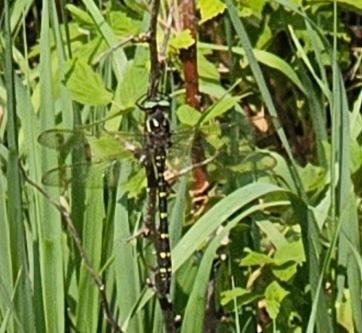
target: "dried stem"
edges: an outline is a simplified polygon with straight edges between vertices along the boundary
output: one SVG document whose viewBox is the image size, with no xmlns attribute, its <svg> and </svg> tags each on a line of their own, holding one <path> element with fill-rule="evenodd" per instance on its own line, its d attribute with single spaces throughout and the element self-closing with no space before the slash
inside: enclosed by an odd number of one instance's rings
<svg viewBox="0 0 362 333">
<path fill-rule="evenodd" d="M 183 68 L 185 81 L 186 99 L 186 103 L 195 109 L 201 112 L 201 96 L 199 91 L 197 61 L 197 22 L 195 0 L 180 0 L 179 5 L 179 11 L 182 24 L 182 29 L 187 29 L 190 31 L 195 43 L 187 49 L 181 51 L 180 57 L 183 64 Z M 194 181 L 193 188 L 194 193 L 198 193 L 203 194 L 209 186 L 207 179 L 206 169 L 203 165 L 193 170 L 193 177 Z M 194 144 L 192 150 L 192 160 L 195 165 L 202 160 L 204 155 L 200 145 Z M 196 135 L 194 143 L 202 139 L 200 135 Z"/>
<path fill-rule="evenodd" d="M 80 237 L 74 225 L 68 209 L 65 199 L 61 200 L 58 202 L 52 198 L 48 192 L 31 179 L 29 177 L 26 173 L 23 167 L 21 167 L 22 172 L 25 180 L 47 199 L 47 201 L 55 207 L 59 212 L 61 214 L 62 220 L 76 246 L 83 261 L 86 269 L 90 275 L 94 282 L 98 288 L 99 293 L 101 301 L 101 305 L 105 316 L 107 320 L 111 326 L 114 332 L 119 333 L 123 332 L 118 324 L 116 320 L 113 316 L 106 293 L 105 285 L 101 278 L 96 271 L 87 255 L 85 250 L 82 245 Z"/>
</svg>

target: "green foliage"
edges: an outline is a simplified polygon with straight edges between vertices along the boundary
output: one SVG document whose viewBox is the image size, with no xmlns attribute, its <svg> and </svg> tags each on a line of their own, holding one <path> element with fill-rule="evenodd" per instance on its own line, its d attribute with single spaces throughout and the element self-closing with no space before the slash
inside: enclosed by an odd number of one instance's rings
<svg viewBox="0 0 362 333">
<path fill-rule="evenodd" d="M 182 22 L 183 12 L 171 1 L 161 0 L 157 35 L 159 58 L 162 62 L 158 91 L 172 98 L 144 103 L 146 108 L 169 107 L 173 135 L 169 149 L 166 175 L 172 183 L 168 195 L 173 271 L 172 299 L 177 314 L 183 315 L 180 332 L 203 333 L 212 326 L 218 332 L 256 332 L 260 326 L 266 332 L 307 333 L 362 332 L 362 261 L 360 250 L 361 191 L 362 179 L 361 55 L 356 47 L 360 42 L 359 23 L 362 1 L 240 0 L 197 0 L 196 5 L 198 19 L 196 38 Z M 17 1 L 3 3 L 0 37 L 0 332 L 28 332 L 45 333 L 114 331 L 104 309 L 106 295 L 109 314 L 126 333 L 162 332 L 164 319 L 154 291 L 146 282 L 156 264 L 152 242 L 136 236 L 147 215 L 146 174 L 140 162 L 144 145 L 144 111 L 136 105 L 149 89 L 150 62 L 147 35 L 151 8 L 145 0 L 126 0 L 118 2 L 85 0 L 77 5 L 45 1 L 36 4 Z M 207 173 L 209 188 L 203 192 L 192 192 L 195 174 L 192 169 L 191 144 L 196 137 L 196 151 Z M 190 93 L 184 82 L 195 64 L 186 52 L 195 44 L 197 52 L 197 82 L 200 90 L 194 97 L 200 101 L 202 112 L 188 104 Z"/>
<path fill-rule="evenodd" d="M 222 1 L 218 0 L 198 0 L 197 4 L 197 8 L 200 10 L 201 20 L 199 23 L 202 24 L 207 21 L 224 12 L 226 7 L 224 3 Z"/>
<path fill-rule="evenodd" d="M 106 105 L 110 103 L 112 99 L 112 94 L 105 88 L 104 84 L 100 75 L 95 72 L 89 65 L 79 60 L 75 61 L 69 65 L 69 69 L 66 74 L 67 78 L 66 81 L 66 85 L 73 99 L 78 102 L 83 104 L 92 105 Z"/>
<path fill-rule="evenodd" d="M 193 38 L 189 29 L 186 29 L 173 35 L 168 44 L 170 54 L 173 55 L 178 55 L 181 49 L 187 49 L 191 46 L 195 44 L 195 40 Z"/>
</svg>

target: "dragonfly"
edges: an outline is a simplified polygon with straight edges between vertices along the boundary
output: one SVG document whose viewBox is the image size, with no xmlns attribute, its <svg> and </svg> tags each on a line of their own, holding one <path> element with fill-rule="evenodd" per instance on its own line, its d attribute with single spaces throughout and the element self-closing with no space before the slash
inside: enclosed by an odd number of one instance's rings
<svg viewBox="0 0 362 333">
<path fill-rule="evenodd" d="M 133 132 L 109 131 L 98 126 L 96 136 L 91 132 L 92 126 L 87 126 L 77 129 L 52 129 L 44 131 L 38 138 L 39 143 L 58 152 L 60 165 L 46 172 L 43 176 L 42 181 L 44 185 L 66 188 L 70 185 L 80 185 L 91 188 L 112 187 L 117 186 L 118 181 L 117 177 L 123 161 L 132 161 L 145 169 L 148 191 L 157 190 L 158 212 L 157 245 L 156 251 L 158 270 L 155 277 L 159 279 L 161 288 L 160 293 L 165 295 L 169 293 L 172 267 L 169 240 L 167 211 L 168 183 L 164 172 L 172 170 L 176 178 L 198 166 L 192 164 L 190 153 L 193 144 L 201 145 L 205 154 L 204 159 L 197 164 L 213 165 L 232 172 L 251 172 L 257 170 L 271 170 L 275 165 L 275 160 L 267 153 L 255 150 L 249 139 L 238 140 L 236 150 L 231 148 L 231 139 L 225 137 L 225 133 L 235 132 L 237 126 L 230 124 L 221 125 L 217 122 L 191 129 L 182 129 L 175 131 L 171 131 L 169 117 L 170 101 L 159 94 L 155 99 L 145 99 L 138 103 L 139 108 L 145 111 L 147 116 L 144 131 Z M 73 151 L 83 152 L 83 162 L 67 164 L 67 159 Z M 146 210 L 154 215 L 155 203 L 151 199 Z M 196 133 L 203 133 L 204 140 L 194 141 Z M 225 162 L 225 156 L 229 156 L 231 163 L 227 166 Z"/>
</svg>

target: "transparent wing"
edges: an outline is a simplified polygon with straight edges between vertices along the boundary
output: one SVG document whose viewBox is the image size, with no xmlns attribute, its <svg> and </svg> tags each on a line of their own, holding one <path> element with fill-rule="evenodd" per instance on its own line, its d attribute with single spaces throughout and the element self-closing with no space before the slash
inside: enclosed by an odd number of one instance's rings
<svg viewBox="0 0 362 333">
<path fill-rule="evenodd" d="M 191 158 L 191 151 L 193 146 L 198 155 L 196 157 L 196 163 L 200 164 L 213 163 L 223 168 L 230 166 L 231 170 L 236 172 L 239 168 L 239 172 L 246 171 L 272 169 L 276 164 L 275 159 L 265 151 L 261 151 L 256 149 L 260 140 L 262 142 L 268 141 L 265 133 L 257 136 L 254 129 L 246 128 L 244 124 L 229 123 L 225 124 L 214 124 L 200 127 L 198 132 L 191 130 L 181 130 L 176 132 L 171 136 L 172 145 L 168 152 L 168 156 L 167 160 L 169 169 L 177 174 L 179 170 L 192 170 L 192 166 L 195 162 L 195 158 Z"/>
<path fill-rule="evenodd" d="M 42 183 L 49 186 L 54 186 L 66 188 L 71 185 L 80 186 L 90 188 L 117 187 L 118 173 L 120 169 L 120 165 L 118 161 L 108 162 L 110 161 L 101 161 L 103 162 L 83 163 L 78 163 L 70 165 L 64 165 L 50 170 L 45 173 L 42 178 Z"/>
<path fill-rule="evenodd" d="M 64 187 L 70 184 L 80 184 L 87 187 L 93 187 L 114 186 L 114 168 L 121 161 L 125 159 L 132 159 L 136 161 L 142 157 L 144 150 L 142 146 L 143 137 L 140 133 L 110 132 L 102 131 L 99 137 L 93 136 L 84 130 L 72 130 L 53 129 L 43 132 L 38 139 L 39 143 L 46 147 L 58 150 L 63 159 L 76 149 L 84 152 L 84 162 L 65 165 L 51 170 L 44 174 L 43 183 L 47 185 Z M 181 129 L 171 134 L 172 144 L 167 154 L 167 167 L 173 174 L 183 174 L 190 171 L 196 166 L 210 163 L 222 168 L 237 172 L 243 172 L 272 169 L 276 163 L 273 157 L 266 152 L 255 150 L 257 139 L 251 135 L 252 131 L 243 124 L 216 124 L 199 127 L 197 131 L 193 129 Z M 191 158 L 191 152 L 193 148 L 201 154 L 195 159 Z"/>
<path fill-rule="evenodd" d="M 136 134 L 119 132 L 110 132 L 102 131 L 98 137 L 94 136 L 82 130 L 50 129 L 40 134 L 37 141 L 44 146 L 58 151 L 63 156 L 67 156 L 71 152 L 75 150 L 79 152 L 82 149 L 85 153 L 85 158 L 89 161 L 101 161 L 127 158 L 133 155 L 137 157 L 141 149 L 140 136 Z"/>
</svg>

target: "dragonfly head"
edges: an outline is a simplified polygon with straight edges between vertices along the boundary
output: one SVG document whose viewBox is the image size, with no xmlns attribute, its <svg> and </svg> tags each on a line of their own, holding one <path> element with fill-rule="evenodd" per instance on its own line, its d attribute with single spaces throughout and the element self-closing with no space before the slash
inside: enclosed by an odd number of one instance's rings
<svg viewBox="0 0 362 333">
<path fill-rule="evenodd" d="M 148 116 L 146 120 L 146 129 L 147 133 L 153 140 L 157 140 L 168 141 L 170 134 L 170 125 L 168 117 L 168 114 L 161 108 L 158 107 L 153 109 L 153 112 L 148 114 Z"/>
</svg>

